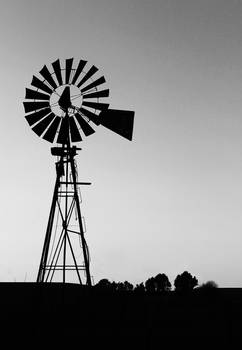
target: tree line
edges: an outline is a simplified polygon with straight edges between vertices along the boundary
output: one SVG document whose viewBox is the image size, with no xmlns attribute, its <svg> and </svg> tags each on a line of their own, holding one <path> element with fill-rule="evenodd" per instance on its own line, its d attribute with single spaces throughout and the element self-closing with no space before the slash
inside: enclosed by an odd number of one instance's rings
<svg viewBox="0 0 242 350">
<path fill-rule="evenodd" d="M 111 282 L 105 278 L 101 279 L 95 286 L 95 288 L 100 290 L 107 291 L 120 292 L 127 291 L 125 292 L 147 293 L 163 293 L 168 292 L 172 290 L 172 285 L 169 280 L 169 279 L 165 273 L 160 273 L 153 277 L 149 278 L 144 282 L 134 285 L 128 281 L 120 282 Z M 198 285 L 198 280 L 196 276 L 192 276 L 187 270 L 182 273 L 177 275 L 174 281 L 174 290 L 180 292 L 188 292 L 192 290 L 196 287 L 203 288 L 215 288 L 219 286 L 213 281 L 209 281 L 199 286 Z"/>
</svg>

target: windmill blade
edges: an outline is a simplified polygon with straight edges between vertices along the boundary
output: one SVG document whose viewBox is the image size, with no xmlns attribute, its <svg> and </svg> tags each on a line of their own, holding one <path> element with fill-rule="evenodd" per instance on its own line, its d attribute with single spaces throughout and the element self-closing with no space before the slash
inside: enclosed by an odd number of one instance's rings
<svg viewBox="0 0 242 350">
<path fill-rule="evenodd" d="M 46 65 L 40 70 L 39 74 L 40 73 L 43 76 L 46 81 L 55 89 L 57 88 L 57 85 L 54 80 Z"/>
<path fill-rule="evenodd" d="M 53 143 L 54 140 L 61 120 L 61 117 L 58 116 L 57 115 L 43 136 L 43 140 L 44 139 L 52 143 Z"/>
<path fill-rule="evenodd" d="M 39 79 L 37 77 L 33 76 L 32 80 L 31 85 L 48 93 L 51 94 L 52 92 L 51 88 L 50 88 Z"/>
<path fill-rule="evenodd" d="M 46 94 L 44 94 L 38 91 L 26 88 L 26 92 L 25 99 L 30 99 L 45 100 L 49 100 L 50 96 Z"/>
<path fill-rule="evenodd" d="M 103 75 L 102 77 L 101 77 L 93 82 L 82 89 L 81 90 L 82 93 L 91 89 L 94 87 L 96 87 L 106 82 L 105 78 L 104 77 Z"/>
<path fill-rule="evenodd" d="M 52 113 L 50 114 L 46 117 L 43 119 L 32 128 L 32 129 L 38 136 L 42 136 L 41 135 L 47 128 L 51 123 L 55 117 L 56 116 Z"/>
<path fill-rule="evenodd" d="M 75 83 L 79 77 L 85 66 L 87 62 L 88 61 L 80 60 L 77 68 L 72 80 L 71 84 L 75 84 Z"/>
<path fill-rule="evenodd" d="M 29 102 L 23 102 L 25 111 L 27 113 L 43 108 L 49 107 L 49 102 L 40 102 L 33 101 Z"/>
<path fill-rule="evenodd" d="M 108 97 L 109 95 L 109 89 L 104 89 L 106 90 L 102 90 L 94 92 L 89 94 L 83 95 L 83 99 L 92 98 L 97 98 Z"/>
<path fill-rule="evenodd" d="M 71 136 L 71 141 L 73 142 L 77 142 L 82 141 L 82 138 L 79 131 L 74 119 L 73 115 L 72 117 L 69 117 L 70 132 Z"/>
<path fill-rule="evenodd" d="M 133 130 L 134 116 L 134 111 L 130 111 L 118 110 L 109 109 L 104 111 L 100 112 L 99 116 L 100 120 L 100 124 L 114 132 L 118 134 L 131 141 L 132 139 Z"/>
<path fill-rule="evenodd" d="M 27 121 L 30 126 L 34 125 L 36 123 L 46 116 L 48 114 L 52 111 L 51 110 L 50 108 L 47 108 L 40 110 L 37 112 L 35 112 L 31 114 L 25 116 L 25 117 Z"/>
<path fill-rule="evenodd" d="M 98 68 L 94 66 L 93 65 L 90 69 L 78 84 L 77 87 L 80 87 L 82 85 L 91 77 L 98 71 Z"/>
<path fill-rule="evenodd" d="M 59 84 L 59 85 L 63 85 L 62 75 L 61 70 L 60 61 L 58 58 L 56 61 L 52 63 L 52 64 L 56 77 Z"/>
<path fill-rule="evenodd" d="M 80 108 L 80 112 L 83 114 L 90 120 L 97 125 L 100 125 L 99 116 L 96 114 L 84 108 Z"/>
<path fill-rule="evenodd" d="M 69 125 L 68 120 L 65 116 L 64 118 L 62 118 L 61 124 L 57 140 L 56 142 L 62 144 L 66 143 L 67 141 L 67 140 L 69 133 Z"/>
<path fill-rule="evenodd" d="M 66 68 L 65 75 L 66 73 L 65 78 L 65 83 L 68 84 L 69 84 L 70 76 L 72 68 L 73 60 L 73 58 L 69 58 L 71 59 L 66 59 Z"/>
<path fill-rule="evenodd" d="M 109 104 L 101 103 L 93 102 L 83 101 L 82 105 L 98 110 L 106 110 L 108 108 Z"/>
<path fill-rule="evenodd" d="M 79 113 L 76 113 L 75 116 L 82 130 L 86 137 L 87 136 L 88 136 L 96 132 L 95 131 L 91 126 L 90 126 L 88 122 L 85 121 Z"/>
</svg>

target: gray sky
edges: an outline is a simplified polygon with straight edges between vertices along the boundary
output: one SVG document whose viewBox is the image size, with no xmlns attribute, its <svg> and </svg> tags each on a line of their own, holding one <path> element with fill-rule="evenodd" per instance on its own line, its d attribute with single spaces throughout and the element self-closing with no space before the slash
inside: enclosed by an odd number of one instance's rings
<svg viewBox="0 0 242 350">
<path fill-rule="evenodd" d="M 130 142 L 101 127 L 95 133 L 79 145 L 83 148 L 78 157 L 79 178 L 94 184 L 84 190 L 82 210 L 87 224 L 86 238 L 91 252 L 91 272 L 96 282 L 103 277 L 118 281 L 126 279 L 133 283 L 138 283 L 160 272 L 166 273 L 172 282 L 177 274 L 187 270 L 198 277 L 200 283 L 213 279 L 222 287 L 242 287 L 242 103 L 242 0 L 124 0 L 120 1 L 102 0 L 67 0 L 17 1 L 8 0 L 0 3 L 0 31 L 1 49 L 0 64 L 2 83 L 0 87 L 2 106 L 0 118 L 1 194 L 0 281 L 35 281 L 42 248 L 55 178 L 54 160 L 50 154 L 50 144 L 36 136 L 25 121 L 22 103 L 26 87 L 30 87 L 31 79 L 43 66 L 56 60 L 74 57 L 96 65 L 105 76 L 110 90 L 111 108 L 136 110 L 134 140 Z"/>
</svg>

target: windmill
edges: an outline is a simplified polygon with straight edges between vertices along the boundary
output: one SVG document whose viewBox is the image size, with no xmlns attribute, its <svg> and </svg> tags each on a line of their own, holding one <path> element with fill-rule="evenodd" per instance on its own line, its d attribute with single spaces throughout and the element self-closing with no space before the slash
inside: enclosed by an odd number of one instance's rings
<svg viewBox="0 0 242 350">
<path fill-rule="evenodd" d="M 91 184 L 87 182 L 79 182 L 75 157 L 79 148 L 72 144 L 82 141 L 84 137 L 94 134 L 96 127 L 101 125 L 131 141 L 133 132 L 134 111 L 110 109 L 108 104 L 103 99 L 109 97 L 109 89 L 100 89 L 100 86 L 106 83 L 104 76 L 97 77 L 98 69 L 94 64 L 88 68 L 88 61 L 80 60 L 76 65 L 73 58 L 68 58 L 63 63 L 58 59 L 52 63 L 49 68 L 45 65 L 39 72 L 39 76 L 32 76 L 31 88 L 26 88 L 24 106 L 26 119 L 31 128 L 38 136 L 51 143 L 55 143 L 58 145 L 51 148 L 51 154 L 57 157 L 56 166 L 56 179 L 41 258 L 36 282 L 73 281 L 74 277 L 78 283 L 91 286 L 90 263 L 89 251 L 85 238 L 85 222 L 82 216 L 80 204 L 81 200 L 80 193 L 80 186 Z"/>
</svg>

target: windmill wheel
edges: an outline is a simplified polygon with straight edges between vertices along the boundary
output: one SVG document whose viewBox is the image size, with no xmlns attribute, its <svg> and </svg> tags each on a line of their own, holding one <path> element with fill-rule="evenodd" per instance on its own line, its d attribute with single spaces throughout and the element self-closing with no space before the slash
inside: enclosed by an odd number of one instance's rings
<svg viewBox="0 0 242 350">
<path fill-rule="evenodd" d="M 94 133 L 93 124 L 100 125 L 99 113 L 108 109 L 109 104 L 100 102 L 100 99 L 109 97 L 109 89 L 98 90 L 98 87 L 106 82 L 104 76 L 97 78 L 93 78 L 99 69 L 92 65 L 87 71 L 85 68 L 88 62 L 81 59 L 75 69 L 73 66 L 73 58 L 65 59 L 65 66 L 63 69 L 59 59 L 52 63 L 52 71 L 48 69 L 46 65 L 39 72 L 41 78 L 34 76 L 30 85 L 35 89 L 26 88 L 26 92 L 24 105 L 25 113 L 25 117 L 32 130 L 39 136 L 52 143 L 55 142 L 61 144 L 65 143 L 68 135 L 72 142 L 81 142 L 84 136 L 88 136 Z"/>
</svg>

